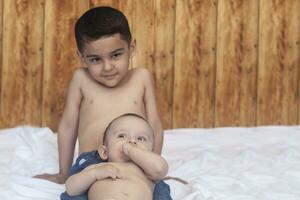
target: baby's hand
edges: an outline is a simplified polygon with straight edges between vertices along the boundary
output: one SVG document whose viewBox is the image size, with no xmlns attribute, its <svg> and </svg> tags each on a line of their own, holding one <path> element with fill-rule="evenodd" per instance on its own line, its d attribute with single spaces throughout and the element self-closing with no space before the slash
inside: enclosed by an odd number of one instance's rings
<svg viewBox="0 0 300 200">
<path fill-rule="evenodd" d="M 123 144 L 122 149 L 125 155 L 128 156 L 129 156 L 129 150 L 135 146 L 133 143 L 132 143 L 127 142 Z"/>
<path fill-rule="evenodd" d="M 102 180 L 108 178 L 112 178 L 114 180 L 123 178 L 122 177 L 119 169 L 113 165 L 109 163 L 102 163 L 102 165 L 99 165 L 91 169 L 94 171 L 94 175 L 97 181 L 98 180 Z"/>
</svg>

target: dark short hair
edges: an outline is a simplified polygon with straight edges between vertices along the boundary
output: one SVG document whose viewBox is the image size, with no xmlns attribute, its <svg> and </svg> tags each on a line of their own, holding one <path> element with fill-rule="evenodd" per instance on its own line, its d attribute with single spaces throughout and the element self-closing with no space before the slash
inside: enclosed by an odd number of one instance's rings
<svg viewBox="0 0 300 200">
<path fill-rule="evenodd" d="M 108 7 L 96 7 L 89 10 L 82 15 L 77 21 L 75 25 L 75 37 L 78 50 L 82 53 L 85 43 L 96 40 L 104 36 L 109 36 L 118 33 L 122 36 L 120 37 L 125 40 L 129 45 L 131 41 L 131 34 L 127 19 L 124 14 L 120 11 L 114 8 Z"/>
<path fill-rule="evenodd" d="M 107 126 L 104 132 L 103 139 L 103 144 L 105 144 L 105 141 L 107 137 L 107 134 L 110 128 L 115 121 L 123 117 L 130 116 L 136 117 L 141 119 L 147 123 L 151 129 L 153 134 L 153 139 L 154 137 L 154 131 L 153 129 L 147 120 L 143 117 L 137 114 L 133 113 L 127 113 L 123 114 L 113 119 Z"/>
</svg>

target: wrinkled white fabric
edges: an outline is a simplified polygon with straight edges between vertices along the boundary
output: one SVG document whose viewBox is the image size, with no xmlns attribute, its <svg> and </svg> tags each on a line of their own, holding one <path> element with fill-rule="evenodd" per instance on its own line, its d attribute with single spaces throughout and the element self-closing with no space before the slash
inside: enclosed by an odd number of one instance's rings
<svg viewBox="0 0 300 200">
<path fill-rule="evenodd" d="M 189 182 L 187 186 L 173 180 L 165 181 L 170 185 L 173 200 L 294 200 L 300 200 L 300 126 L 267 126 L 265 127 L 241 128 L 188 129 L 165 130 L 165 135 L 163 155 L 169 163 L 169 176 L 179 177 Z M 59 194 L 64 191 L 64 186 L 43 180 L 32 178 L 35 174 L 46 173 L 53 173 L 58 171 L 57 137 L 50 129 L 25 126 L 15 128 L 0 130 L 0 200 L 59 200 Z"/>
</svg>

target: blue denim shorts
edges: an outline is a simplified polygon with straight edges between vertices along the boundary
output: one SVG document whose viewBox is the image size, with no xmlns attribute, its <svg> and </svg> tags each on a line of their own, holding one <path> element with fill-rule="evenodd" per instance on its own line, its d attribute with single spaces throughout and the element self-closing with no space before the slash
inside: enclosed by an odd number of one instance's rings
<svg viewBox="0 0 300 200">
<path fill-rule="evenodd" d="M 101 159 L 97 151 L 94 151 L 90 152 L 82 153 L 76 160 L 76 161 L 70 170 L 69 176 L 70 175 L 71 176 L 82 171 L 82 170 L 91 165 L 100 163 L 105 161 Z M 153 200 L 172 200 L 170 193 L 170 189 L 169 185 L 162 181 L 159 181 L 155 186 L 153 197 Z M 88 200 L 88 192 L 87 190 L 84 194 L 76 196 L 70 196 L 65 192 L 60 195 L 60 199 L 63 200 Z"/>
</svg>

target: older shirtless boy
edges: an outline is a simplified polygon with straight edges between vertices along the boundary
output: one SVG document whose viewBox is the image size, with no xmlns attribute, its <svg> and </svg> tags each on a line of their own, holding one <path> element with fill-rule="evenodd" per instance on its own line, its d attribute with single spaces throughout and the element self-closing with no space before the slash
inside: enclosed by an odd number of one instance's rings
<svg viewBox="0 0 300 200">
<path fill-rule="evenodd" d="M 143 68 L 136 68 L 129 70 L 129 62 L 134 53 L 136 43 L 132 38 L 126 17 L 118 10 L 108 7 L 97 7 L 91 9 L 82 15 L 76 23 L 75 28 L 75 34 L 78 50 L 78 54 L 84 67 L 76 70 L 70 83 L 64 112 L 58 128 L 59 173 L 55 174 L 43 174 L 35 177 L 46 179 L 58 183 L 64 183 L 68 176 L 79 172 L 88 166 L 102 161 L 95 152 L 102 141 L 105 128 L 111 120 L 125 113 L 135 113 L 146 118 L 154 131 L 154 152 L 160 154 L 162 149 L 163 137 L 161 124 L 156 106 L 153 80 L 150 72 Z M 169 186 L 162 181 L 155 186 L 154 199 L 158 200 L 171 199 Z M 73 156 L 77 137 L 79 142 L 79 156 L 72 168 Z M 84 197 L 80 199 L 88 199 Z"/>
<path fill-rule="evenodd" d="M 152 152 L 154 144 L 154 134 L 152 128 L 145 119 L 135 114 L 128 113 L 114 119 L 109 125 L 104 134 L 104 145 L 100 145 L 98 149 L 98 153 L 103 160 L 108 160 L 108 162 L 94 165 L 87 167 L 81 172 L 70 177 L 66 182 L 66 190 L 69 195 L 78 195 L 84 193 L 89 189 L 88 196 L 88 200 L 152 200 L 154 186 L 154 182 L 160 181 L 166 174 L 168 170 L 167 162 L 159 155 Z"/>
</svg>

